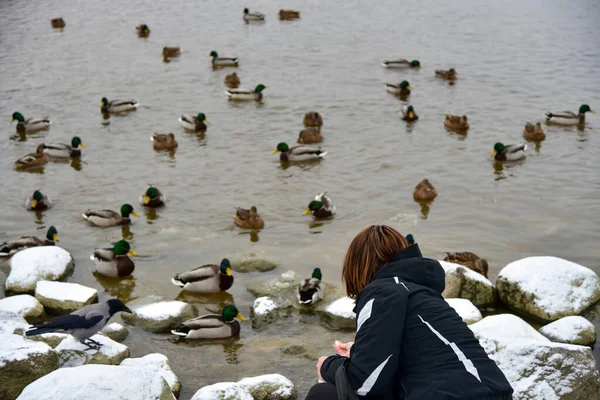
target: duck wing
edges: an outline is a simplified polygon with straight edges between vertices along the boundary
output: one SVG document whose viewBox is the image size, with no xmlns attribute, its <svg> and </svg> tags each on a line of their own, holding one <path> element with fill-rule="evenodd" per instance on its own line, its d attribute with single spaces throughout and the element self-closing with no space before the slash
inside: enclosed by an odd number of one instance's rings
<svg viewBox="0 0 600 400">
<path fill-rule="evenodd" d="M 236 57 L 218 57 L 214 60 L 217 62 L 230 62 L 234 63 L 238 62 L 238 58 Z"/>
<path fill-rule="evenodd" d="M 183 283 L 198 282 L 217 277 L 218 276 L 219 266 L 212 264 L 207 264 L 196 268 L 176 275 L 173 279 Z"/>
<path fill-rule="evenodd" d="M 196 117 L 188 114 L 182 114 L 180 118 L 180 120 L 191 124 L 196 124 L 197 122 L 197 121 Z"/>
<path fill-rule="evenodd" d="M 91 258 L 94 260 L 97 260 L 103 262 L 110 262 L 115 261 L 115 257 L 114 250 L 111 248 L 96 248 Z"/>
<path fill-rule="evenodd" d="M 251 214 L 250 210 L 245 209 L 241 208 L 237 207 L 239 208 L 236 208 L 236 212 L 235 217 L 240 220 L 246 221 L 250 219 L 251 215 Z"/>
<path fill-rule="evenodd" d="M 209 314 L 207 315 L 201 316 L 184 322 L 181 324 L 193 330 L 204 329 L 219 328 L 224 326 L 225 322 L 223 321 L 221 316 L 213 314 Z"/>
<path fill-rule="evenodd" d="M 35 125 L 40 124 L 44 125 L 51 124 L 51 119 L 50 121 L 49 117 L 44 117 L 40 118 L 30 118 L 25 121 L 25 124 L 28 125 Z"/>
<path fill-rule="evenodd" d="M 564 111 L 555 113 L 550 112 L 546 114 L 546 115 L 548 119 L 553 118 L 575 119 L 579 119 L 578 115 L 572 112 L 568 111 Z"/>
<path fill-rule="evenodd" d="M 0 247 L 8 247 L 11 251 L 22 247 L 29 247 L 40 246 L 44 244 L 44 241 L 34 236 L 23 236 L 13 240 L 0 245 Z"/>
<path fill-rule="evenodd" d="M 116 211 L 104 209 L 105 210 L 87 210 L 84 214 L 87 218 L 94 217 L 104 218 L 108 219 L 117 218 L 121 218 L 121 214 L 117 213 Z"/>
<path fill-rule="evenodd" d="M 317 147 L 304 145 L 297 145 L 299 146 L 294 146 L 290 148 L 289 152 L 290 154 L 299 155 L 319 155 L 323 153 L 321 149 Z"/>
<path fill-rule="evenodd" d="M 50 143 L 48 144 L 44 143 L 44 147 L 45 149 L 54 150 L 64 150 L 68 151 L 72 150 L 72 147 L 70 145 L 62 143 Z"/>
<path fill-rule="evenodd" d="M 506 153 L 515 153 L 520 151 L 524 151 L 527 149 L 527 145 L 525 144 L 514 144 L 505 146 Z"/>
<path fill-rule="evenodd" d="M 255 92 L 256 91 L 247 89 L 239 88 L 233 88 L 228 90 L 227 89 L 226 93 L 228 92 L 231 94 L 244 94 L 248 95 L 250 94 L 254 94 Z"/>
<path fill-rule="evenodd" d="M 109 107 L 116 107 L 128 105 L 133 106 L 137 106 L 138 104 L 135 100 L 131 99 L 124 100 L 116 99 L 111 101 L 108 104 Z"/>
</svg>

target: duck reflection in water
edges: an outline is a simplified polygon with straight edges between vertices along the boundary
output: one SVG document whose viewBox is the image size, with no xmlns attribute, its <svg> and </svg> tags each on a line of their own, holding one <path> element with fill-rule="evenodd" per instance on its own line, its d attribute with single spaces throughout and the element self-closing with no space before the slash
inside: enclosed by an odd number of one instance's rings
<svg viewBox="0 0 600 400">
<path fill-rule="evenodd" d="M 147 219 L 147 223 L 149 224 L 153 224 L 153 222 L 159 218 L 156 208 L 145 208 L 145 215 Z"/>
<path fill-rule="evenodd" d="M 73 169 L 77 171 L 81 171 L 82 167 L 82 162 L 80 158 L 72 158 L 70 164 L 70 165 Z"/>
<path fill-rule="evenodd" d="M 131 232 L 129 223 L 124 225 L 121 225 L 122 235 L 123 240 L 132 241 L 134 238 L 134 234 Z"/>
<path fill-rule="evenodd" d="M 108 293 L 113 297 L 121 299 L 121 300 L 126 303 L 136 298 L 133 294 L 136 284 L 136 280 L 133 275 L 122 278 L 115 278 L 106 276 L 94 271 L 93 274 L 96 279 L 104 289 Z"/>
</svg>

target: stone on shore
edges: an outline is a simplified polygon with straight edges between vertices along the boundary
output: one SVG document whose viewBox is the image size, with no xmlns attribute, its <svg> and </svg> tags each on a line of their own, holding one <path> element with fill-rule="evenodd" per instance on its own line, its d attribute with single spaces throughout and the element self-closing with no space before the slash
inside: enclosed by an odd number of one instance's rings
<svg viewBox="0 0 600 400">
<path fill-rule="evenodd" d="M 79 284 L 73 283 L 46 281 L 40 281 L 36 283 L 35 292 L 35 297 L 44 307 L 48 311 L 55 314 L 65 314 L 70 313 L 84 306 L 97 301 L 98 293 L 96 289 L 90 288 Z"/>
<path fill-rule="evenodd" d="M 556 257 L 529 257 L 510 263 L 500 271 L 497 281 L 498 292 L 501 300 L 511 308 L 539 319 L 546 321 L 553 321 L 566 316 L 577 315 L 600 300 L 600 279 L 594 271 L 581 265 Z"/>
<path fill-rule="evenodd" d="M 292 382 L 284 376 L 277 374 L 270 374 L 249 378 L 245 378 L 237 382 L 225 382 L 203 387 L 195 393 L 191 400 L 290 400 L 296 398 L 296 390 Z"/>
<path fill-rule="evenodd" d="M 10 261 L 11 269 L 5 284 L 6 291 L 17 293 L 33 293 L 37 282 L 42 280 L 53 281 L 61 280 L 67 277 L 73 271 L 73 260 L 70 254 L 65 250 L 56 246 L 44 246 L 28 248 L 19 252 L 12 257 Z"/>
<path fill-rule="evenodd" d="M 0 300 L 0 310 L 13 312 L 22 317 L 30 323 L 36 323 L 41 321 L 45 314 L 42 304 L 33 296 L 25 294 L 7 297 Z"/>
<path fill-rule="evenodd" d="M 122 317 L 125 322 L 131 324 L 138 326 L 147 331 L 158 333 L 168 332 L 177 327 L 183 322 L 196 317 L 197 313 L 196 309 L 191 305 L 187 303 L 179 301 L 161 301 L 132 308 L 133 314 L 126 313 L 122 313 Z"/>
<path fill-rule="evenodd" d="M 90 338 L 102 344 L 99 350 L 89 349 L 70 335 L 59 344 L 55 349 L 59 356 L 61 368 L 68 367 L 76 367 L 87 364 L 95 364 L 118 365 L 126 358 L 129 357 L 130 352 L 128 347 L 112 340 L 104 335 L 97 334 Z"/>
<path fill-rule="evenodd" d="M 119 343 L 123 342 L 127 338 L 129 333 L 126 327 L 118 323 L 112 323 L 107 325 L 102 329 L 100 333 Z"/>
<path fill-rule="evenodd" d="M 269 297 L 260 297 L 255 300 L 251 309 L 251 315 L 252 327 L 255 329 L 259 329 L 267 325 L 273 321 L 277 316 L 277 311 L 279 308 L 275 302 Z"/>
<path fill-rule="evenodd" d="M 258 258 L 247 258 L 245 259 L 231 259 L 231 269 L 236 272 L 242 273 L 259 272 L 267 272 L 273 270 L 278 266 L 275 262 L 269 260 Z"/>
<path fill-rule="evenodd" d="M 120 365 L 128 367 L 149 369 L 153 372 L 160 374 L 169 386 L 175 397 L 178 397 L 181 389 L 181 383 L 179 379 L 171 369 L 168 358 L 162 354 L 158 353 L 153 353 L 140 358 L 128 358 L 122 361 Z"/>
<path fill-rule="evenodd" d="M 356 316 L 354 312 L 355 300 L 348 297 L 342 297 L 327 305 L 324 310 L 317 309 L 317 311 L 326 326 L 331 329 L 350 330 L 356 328 Z"/>
<path fill-rule="evenodd" d="M 596 335 L 595 326 L 589 321 L 583 317 L 579 316 L 571 316 L 567 317 L 564 317 L 549 324 L 538 330 L 544 336 L 554 342 L 567 343 L 571 344 L 588 346 L 593 344 L 596 340 Z"/>
<path fill-rule="evenodd" d="M 468 325 L 480 321 L 482 317 L 481 313 L 478 308 L 474 306 L 472 302 L 466 299 L 454 298 L 449 299 L 445 299 L 448 304 L 455 310 L 464 322 Z"/>
<path fill-rule="evenodd" d="M 256 280 L 249 283 L 247 287 L 247 290 L 256 297 L 274 297 L 288 291 L 290 292 L 297 287 L 296 279 L 296 275 L 294 271 L 287 271 L 278 278 L 267 280 Z"/>
<path fill-rule="evenodd" d="M 13 334 L 22 335 L 31 325 L 22 317 L 11 311 L 0 310 L 0 335 L 5 334 Z"/>
<path fill-rule="evenodd" d="M 444 269 L 446 274 L 445 279 L 446 287 L 442 294 L 444 298 L 461 298 L 470 300 L 475 306 L 480 307 L 493 304 L 496 300 L 496 291 L 493 283 L 482 275 L 467 268 L 461 265 L 440 260 L 438 261 Z"/>
</svg>

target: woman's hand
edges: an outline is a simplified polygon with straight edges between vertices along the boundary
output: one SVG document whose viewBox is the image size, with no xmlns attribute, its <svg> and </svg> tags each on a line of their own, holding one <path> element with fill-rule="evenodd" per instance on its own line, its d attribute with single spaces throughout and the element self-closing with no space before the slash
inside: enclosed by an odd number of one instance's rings
<svg viewBox="0 0 600 400">
<path fill-rule="evenodd" d="M 350 358 L 350 356 L 351 348 L 354 343 L 355 342 L 340 343 L 342 342 L 336 341 L 333 345 L 334 349 L 339 356 Z"/>
<path fill-rule="evenodd" d="M 317 374 L 320 381 L 324 381 L 324 380 L 321 375 L 321 369 L 323 362 L 329 357 L 325 356 L 322 356 L 320 357 L 319 358 L 316 366 L 317 370 Z"/>
</svg>

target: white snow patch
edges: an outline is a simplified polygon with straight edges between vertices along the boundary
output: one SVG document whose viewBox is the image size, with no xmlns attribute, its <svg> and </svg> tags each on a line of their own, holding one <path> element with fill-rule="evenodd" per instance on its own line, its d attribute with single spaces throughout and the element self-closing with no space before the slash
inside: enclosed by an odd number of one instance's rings
<svg viewBox="0 0 600 400">
<path fill-rule="evenodd" d="M 35 311 L 42 307 L 39 301 L 34 297 L 30 295 L 26 294 L 22 294 L 0 299 L 0 310 L 6 311 L 13 312 L 22 317 L 31 315 L 33 312 L 36 317 L 41 313 Z M 42 310 L 43 313 L 43 307 Z"/>
<path fill-rule="evenodd" d="M 456 298 L 453 298 L 444 300 L 455 310 L 465 323 L 470 324 L 481 320 L 482 318 L 481 312 L 479 310 L 471 301 L 467 299 Z"/>
<path fill-rule="evenodd" d="M 71 255 L 65 250 L 56 246 L 41 246 L 24 249 L 13 256 L 10 262 L 11 270 L 5 284 L 7 288 L 15 287 L 30 288 L 33 290 L 36 282 L 42 280 L 57 280 L 65 274 L 72 259 Z"/>
<path fill-rule="evenodd" d="M 582 331 L 589 330 L 595 332 L 595 326 L 589 321 L 583 317 L 579 316 L 569 316 L 557 320 L 541 328 L 539 332 L 545 336 L 549 337 L 561 342 L 571 342 L 577 339 Z"/>
<path fill-rule="evenodd" d="M 251 393 L 256 389 L 263 385 L 276 386 L 279 388 L 274 392 L 272 392 L 269 398 L 290 398 L 294 392 L 295 388 L 293 383 L 289 379 L 282 375 L 278 374 L 269 374 L 260 376 L 244 378 L 237 383 L 246 388 Z"/>
<path fill-rule="evenodd" d="M 31 326 L 24 318 L 20 316 L 16 313 L 0 309 L 0 334 L 12 334 L 18 329 L 25 331 Z"/>
<path fill-rule="evenodd" d="M 281 282 L 294 282 L 296 279 L 296 275 L 295 271 L 290 270 L 281 274 L 280 279 Z"/>
<path fill-rule="evenodd" d="M 54 349 L 59 354 L 61 367 L 76 367 L 87 363 L 94 358 L 97 353 L 109 359 L 114 359 L 126 353 L 128 356 L 129 352 L 128 347 L 111 339 L 106 336 L 97 334 L 90 338 L 98 342 L 103 346 L 98 350 L 94 350 L 90 349 L 85 345 L 76 340 L 71 334 Z"/>
<path fill-rule="evenodd" d="M 181 386 L 178 378 L 171 369 L 168 358 L 164 355 L 159 353 L 152 353 L 140 358 L 128 358 L 122 361 L 120 365 L 124 366 L 142 368 L 146 368 L 151 370 L 156 373 L 159 373 L 170 387 L 173 392 L 176 388 Z"/>
<path fill-rule="evenodd" d="M 336 316 L 349 319 L 355 319 L 356 316 L 353 310 L 355 306 L 355 300 L 348 297 L 344 297 L 337 300 L 330 304 L 326 307 L 325 311 Z"/>
<path fill-rule="evenodd" d="M 47 344 L 39 341 L 26 340 L 24 337 L 19 335 L 2 333 L 0 336 L 0 368 L 10 362 L 15 361 L 27 360 L 30 356 L 44 354 L 54 351 Z"/>
<path fill-rule="evenodd" d="M 180 301 L 163 301 L 141 306 L 134 309 L 133 312 L 141 318 L 153 320 L 164 320 L 179 316 L 188 304 Z"/>
<path fill-rule="evenodd" d="M 49 281 L 40 281 L 36 283 L 35 293 L 45 298 L 60 301 L 69 301 L 85 303 L 94 298 L 97 297 L 98 290 L 74 283 L 70 283 Z"/>
<path fill-rule="evenodd" d="M 207 386 L 206 386 L 198 390 L 190 400 L 208 400 L 225 399 L 248 400 L 254 400 L 247 388 L 234 382 L 222 382 Z"/>
<path fill-rule="evenodd" d="M 102 329 L 103 334 L 104 333 L 117 332 L 123 331 L 121 330 L 125 329 L 124 326 L 118 323 L 111 323 L 107 325 Z"/>
<path fill-rule="evenodd" d="M 482 275 L 472 270 L 461 265 L 441 260 L 438 260 L 444 270 L 446 274 L 452 273 L 459 269 L 463 269 L 464 274 L 469 278 L 480 282 L 486 285 L 493 287 L 493 283 Z"/>
<path fill-rule="evenodd" d="M 259 297 L 254 301 L 253 306 L 254 314 L 258 316 L 263 316 L 268 314 L 278 308 L 275 302 L 269 297 L 265 296 L 266 297 Z"/>
</svg>

